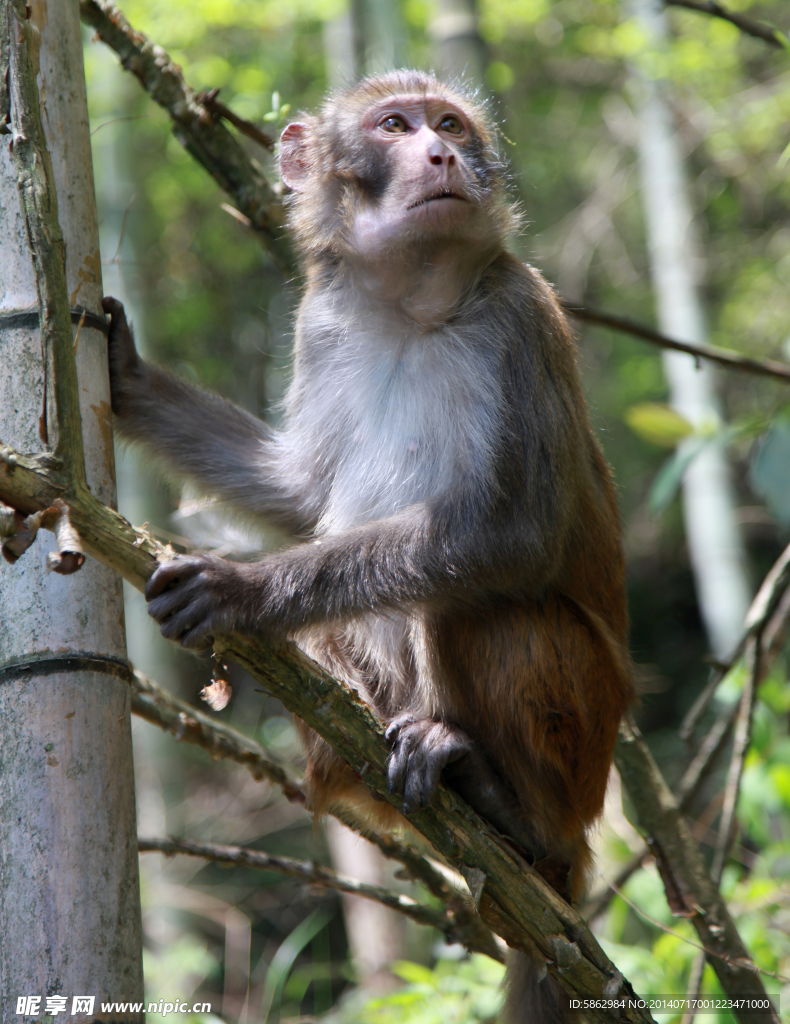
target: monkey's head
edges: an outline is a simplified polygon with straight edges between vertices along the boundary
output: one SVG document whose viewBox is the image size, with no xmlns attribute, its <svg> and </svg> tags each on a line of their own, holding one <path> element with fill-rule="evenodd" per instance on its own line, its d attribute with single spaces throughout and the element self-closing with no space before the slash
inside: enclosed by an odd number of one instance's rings
<svg viewBox="0 0 790 1024">
<path fill-rule="evenodd" d="M 401 71 L 366 79 L 359 85 L 330 97 L 316 115 L 286 126 L 280 140 L 280 168 L 284 183 L 290 190 L 290 221 L 300 248 L 309 256 L 330 255 L 334 260 L 358 257 L 365 261 L 398 256 L 415 249 L 428 257 L 433 249 L 464 243 L 487 250 L 500 245 L 516 223 L 516 214 L 504 194 L 504 166 L 496 150 L 496 134 L 482 106 L 462 90 L 447 86 L 432 75 L 414 71 Z"/>
</svg>

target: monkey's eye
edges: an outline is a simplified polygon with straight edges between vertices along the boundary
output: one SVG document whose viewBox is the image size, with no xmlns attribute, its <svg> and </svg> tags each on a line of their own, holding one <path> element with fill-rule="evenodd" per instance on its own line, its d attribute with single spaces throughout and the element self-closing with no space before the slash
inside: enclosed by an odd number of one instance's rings
<svg viewBox="0 0 790 1024">
<path fill-rule="evenodd" d="M 458 118 L 452 115 L 447 115 L 441 120 L 439 127 L 441 130 L 455 135 L 462 135 L 464 130 L 462 124 Z"/>
<path fill-rule="evenodd" d="M 404 133 L 408 130 L 404 119 L 399 116 L 393 115 L 389 115 L 380 123 L 380 127 L 386 132 L 395 134 Z"/>
</svg>

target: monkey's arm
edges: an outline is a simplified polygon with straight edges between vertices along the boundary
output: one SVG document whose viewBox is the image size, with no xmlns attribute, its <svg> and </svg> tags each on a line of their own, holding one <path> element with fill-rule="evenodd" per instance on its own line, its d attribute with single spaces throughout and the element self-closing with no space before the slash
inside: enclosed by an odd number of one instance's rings
<svg viewBox="0 0 790 1024">
<path fill-rule="evenodd" d="M 222 498 L 238 510 L 257 517 L 262 517 L 294 536 L 306 534 L 314 524 L 309 481 L 288 476 L 279 435 L 265 423 L 214 394 L 193 386 L 141 360 L 136 350 L 133 335 L 121 303 L 111 298 L 103 299 L 103 309 L 110 314 L 109 349 L 112 409 L 117 415 L 121 434 L 128 440 L 144 444 L 149 451 L 168 464 L 176 476 L 196 482 L 202 492 Z"/>
<path fill-rule="evenodd" d="M 371 610 L 472 602 L 499 594 L 536 594 L 549 583 L 561 559 L 562 531 L 536 530 L 526 516 L 507 515 L 495 507 L 481 507 L 471 495 L 448 495 L 434 501 L 415 505 L 393 516 L 270 555 L 254 563 L 238 563 L 207 555 L 181 556 L 159 567 L 145 587 L 150 613 L 160 625 L 163 635 L 188 647 L 205 647 L 214 633 L 267 631 L 290 632 L 314 622 L 349 619 Z"/>
</svg>

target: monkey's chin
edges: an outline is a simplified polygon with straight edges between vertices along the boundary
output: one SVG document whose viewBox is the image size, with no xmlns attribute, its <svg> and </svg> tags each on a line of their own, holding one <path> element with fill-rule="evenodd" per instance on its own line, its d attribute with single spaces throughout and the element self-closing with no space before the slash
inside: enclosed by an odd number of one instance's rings
<svg viewBox="0 0 790 1024">
<path fill-rule="evenodd" d="M 390 211 L 389 216 L 379 214 L 377 218 L 359 217 L 356 222 L 351 247 L 354 256 L 367 260 L 390 258 L 400 251 L 409 253 L 416 247 L 422 254 L 421 259 L 427 258 L 437 246 L 441 249 L 449 245 L 486 243 L 490 241 L 491 227 L 486 218 L 480 216 L 480 208 L 467 201 L 455 197 L 430 200 L 410 208 Z"/>
</svg>

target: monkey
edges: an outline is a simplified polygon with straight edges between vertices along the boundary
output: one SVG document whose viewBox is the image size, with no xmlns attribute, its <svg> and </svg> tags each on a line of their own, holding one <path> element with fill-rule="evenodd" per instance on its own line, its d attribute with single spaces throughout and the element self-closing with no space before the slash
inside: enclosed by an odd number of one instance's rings
<svg viewBox="0 0 790 1024">
<path fill-rule="evenodd" d="M 403 71 L 376 76 L 328 98 L 318 112 L 284 127 L 278 161 L 305 283 L 296 321 L 293 371 L 279 431 L 215 395 L 167 374 L 139 357 L 121 304 L 107 297 L 112 407 L 123 437 L 143 444 L 177 476 L 244 514 L 284 530 L 291 542 L 253 562 L 230 561 L 208 553 L 178 556 L 158 567 L 145 588 L 149 611 L 166 637 L 189 649 L 210 648 L 215 634 L 267 632 L 291 637 L 320 664 L 358 689 L 387 725 L 389 786 L 402 796 L 404 814 L 430 801 L 445 769 L 473 794 L 492 793 L 489 809 L 500 830 L 516 838 L 545 879 L 566 899 L 579 900 L 590 865 L 589 828 L 601 813 L 619 723 L 633 696 L 628 654 L 624 558 L 612 476 L 588 420 L 571 332 L 552 287 L 507 247 L 519 224 L 493 122 L 471 93 L 425 72 Z M 378 799 L 320 737 L 305 728 L 311 808 L 320 813 L 342 804 L 381 828 L 403 822 L 397 809 Z M 506 1015 L 511 1023 L 563 1019 L 559 987 L 522 956 L 511 965 Z"/>
</svg>

